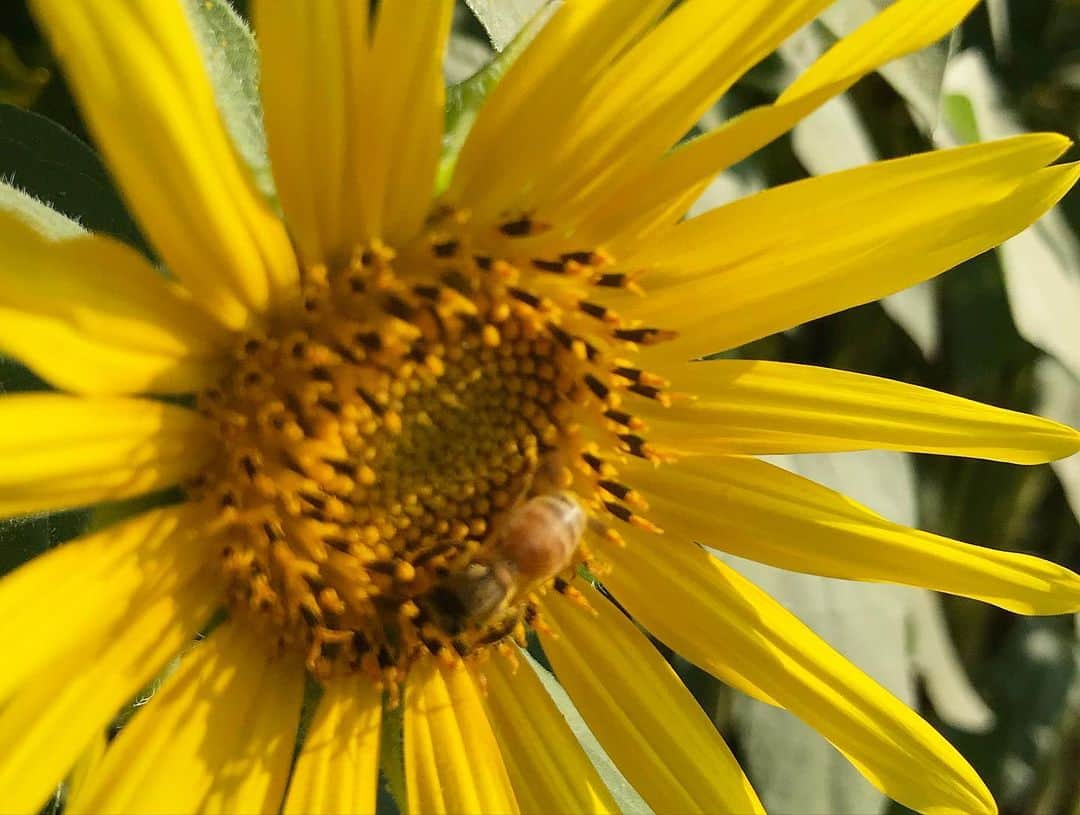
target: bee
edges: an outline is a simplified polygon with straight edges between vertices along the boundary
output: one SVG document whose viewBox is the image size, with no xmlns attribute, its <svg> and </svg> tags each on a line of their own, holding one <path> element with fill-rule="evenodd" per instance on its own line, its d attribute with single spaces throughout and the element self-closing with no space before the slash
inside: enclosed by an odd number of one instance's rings
<svg viewBox="0 0 1080 815">
<path fill-rule="evenodd" d="M 450 575 L 427 592 L 421 603 L 437 624 L 453 635 L 469 627 L 480 625 L 496 619 L 532 588 L 558 574 L 569 566 L 581 542 L 587 523 L 586 513 L 573 496 L 565 491 L 534 497 L 513 510 L 495 534 L 491 554 L 483 560 L 475 561 L 459 572 Z"/>
</svg>

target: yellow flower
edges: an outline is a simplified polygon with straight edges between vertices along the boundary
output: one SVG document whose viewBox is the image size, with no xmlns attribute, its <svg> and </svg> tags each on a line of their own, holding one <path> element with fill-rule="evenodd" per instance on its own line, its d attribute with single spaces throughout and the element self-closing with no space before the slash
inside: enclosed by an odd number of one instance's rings
<svg viewBox="0 0 1080 815">
<path fill-rule="evenodd" d="M 101 235 L 42 236 L 12 214 L 0 214 L 0 346 L 62 391 L 0 399 L 0 517 L 82 506 L 180 486 L 186 499 L 110 526 L 41 556 L 1 581 L 0 810 L 33 812 L 120 710 L 183 651 L 178 667 L 83 774 L 71 812 L 277 812 L 371 812 L 380 750 L 400 749 L 410 812 L 600 812 L 615 805 L 533 670 L 515 655 L 528 627 L 536 631 L 557 676 L 626 778 L 656 812 L 761 812 L 760 803 L 716 730 L 626 611 L 658 639 L 730 685 L 787 709 L 817 729 L 885 793 L 921 813 L 992 813 L 995 802 L 971 768 L 934 729 L 696 542 L 789 569 L 837 577 L 925 586 L 1034 615 L 1080 610 L 1080 576 L 1040 559 L 973 546 L 893 524 L 836 493 L 756 459 L 758 454 L 883 448 L 1033 464 L 1077 452 L 1080 433 L 1051 422 L 868 376 L 775 362 L 690 360 L 908 287 L 999 243 L 1040 217 L 1077 179 L 1077 166 L 1050 166 L 1069 142 L 1044 134 L 920 155 L 780 187 L 685 221 L 680 216 L 715 174 L 768 142 L 875 67 L 944 36 L 976 0 L 901 0 L 835 46 L 772 104 L 754 109 L 686 145 L 671 149 L 733 81 L 828 4 L 825 0 L 688 0 L 663 17 L 668 0 L 566 0 L 494 90 L 474 122 L 444 191 L 433 196 L 444 126 L 441 59 L 452 3 L 384 0 L 371 20 L 368 2 L 257 2 L 266 132 L 284 219 L 256 189 L 227 134 L 180 0 L 33 0 L 116 180 L 170 278 L 131 249 Z M 560 494 L 589 514 L 589 531 L 569 568 L 531 581 L 503 533 L 529 499 Z M 315 677 L 324 691 L 291 771 L 305 677 Z M 384 709 L 401 712 L 401 744 L 380 741 Z"/>
</svg>

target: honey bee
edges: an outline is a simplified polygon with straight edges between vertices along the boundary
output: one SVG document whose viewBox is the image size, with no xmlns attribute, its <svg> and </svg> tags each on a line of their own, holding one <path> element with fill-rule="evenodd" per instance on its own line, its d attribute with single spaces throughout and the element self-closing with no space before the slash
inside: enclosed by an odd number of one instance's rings
<svg viewBox="0 0 1080 815">
<path fill-rule="evenodd" d="M 486 559 L 473 562 L 463 570 L 447 577 L 425 595 L 422 604 L 436 622 L 450 634 L 456 634 L 469 627 L 483 624 L 496 618 L 532 588 L 558 574 L 569 566 L 581 542 L 587 523 L 586 513 L 573 496 L 565 491 L 534 497 L 513 510 L 496 532 L 491 553 Z"/>
</svg>

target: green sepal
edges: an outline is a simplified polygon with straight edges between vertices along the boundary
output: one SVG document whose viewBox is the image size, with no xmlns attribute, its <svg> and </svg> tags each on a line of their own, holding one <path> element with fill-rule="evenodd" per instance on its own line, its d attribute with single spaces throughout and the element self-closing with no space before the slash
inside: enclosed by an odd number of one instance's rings
<svg viewBox="0 0 1080 815">
<path fill-rule="evenodd" d="M 379 767 L 383 782 L 383 787 L 390 797 L 398 813 L 408 813 L 404 763 L 403 708 L 402 704 L 391 707 L 384 698 L 381 726 Z"/>
<path fill-rule="evenodd" d="M 184 4 L 203 58 L 213 89 L 219 113 L 238 153 L 251 172 L 257 187 L 271 202 L 277 202 L 277 197 L 269 159 L 260 98 L 260 65 L 258 47 L 252 31 L 228 0 L 184 0 Z"/>
<path fill-rule="evenodd" d="M 480 109 L 491 92 L 531 41 L 549 17 L 550 7 L 546 5 L 522 28 L 506 48 L 490 62 L 470 77 L 447 88 L 445 110 L 445 122 L 442 153 L 436 180 L 436 194 L 442 194 L 449 186 L 457 159 Z"/>
</svg>

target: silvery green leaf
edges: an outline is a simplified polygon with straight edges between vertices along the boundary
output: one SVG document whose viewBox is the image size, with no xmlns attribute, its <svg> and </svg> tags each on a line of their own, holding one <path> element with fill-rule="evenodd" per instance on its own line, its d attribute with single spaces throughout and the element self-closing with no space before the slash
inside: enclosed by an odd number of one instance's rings
<svg viewBox="0 0 1080 815">
<path fill-rule="evenodd" d="M 881 305 L 888 315 L 903 329 L 919 348 L 926 359 L 933 360 L 938 354 L 941 344 L 941 323 L 937 304 L 938 296 L 937 283 L 933 280 L 929 280 L 881 299 Z"/>
<path fill-rule="evenodd" d="M 843 581 L 795 573 L 724 555 L 724 559 L 763 588 L 852 661 L 910 705 L 914 700 L 913 666 L 906 645 L 907 615 L 906 589 L 894 586 Z M 823 812 L 856 815 L 884 812 L 889 802 L 847 762 L 845 758 L 813 730 L 784 711 L 737 694 L 734 716 L 750 777 L 768 811 L 796 815 L 818 815 Z M 772 462 L 853 496 L 890 519 L 911 524 L 916 514 L 914 474 L 908 457 L 901 454 L 876 452 L 770 457 Z"/>
<path fill-rule="evenodd" d="M 847 96 L 839 96 L 826 103 L 799 123 L 792 132 L 793 148 L 801 163 L 815 176 L 849 169 L 877 161 L 878 154 L 858 112 Z"/>
<path fill-rule="evenodd" d="M 991 33 L 996 56 L 1000 59 L 1007 59 L 1011 53 L 1011 41 L 1009 12 L 1007 0 L 986 0 L 986 6 L 990 22 Z"/>
<path fill-rule="evenodd" d="M 879 73 L 905 100 L 912 110 L 916 122 L 924 132 L 933 133 L 939 120 L 942 83 L 953 46 L 952 39 L 891 62 L 879 69 Z M 838 0 L 820 16 L 821 22 L 838 38 L 845 36 L 891 4 L 893 0 Z"/>
<path fill-rule="evenodd" d="M 86 230 L 76 222 L 29 194 L 9 184 L 0 182 L 0 210 L 14 215 L 50 241 L 61 241 L 84 234 Z"/>
<path fill-rule="evenodd" d="M 485 43 L 471 36 L 455 31 L 450 38 L 444 63 L 444 76 L 447 83 L 453 85 L 463 82 L 481 70 L 494 56 L 492 49 Z"/>
<path fill-rule="evenodd" d="M 688 211 L 688 217 L 693 217 L 765 189 L 767 182 L 761 173 L 755 169 L 751 163 L 724 172 L 715 178 L 692 205 Z"/>
<path fill-rule="evenodd" d="M 994 714 L 974 689 L 961 662 L 948 630 L 939 598 L 931 591 L 909 590 L 908 597 L 913 645 L 912 658 L 934 710 L 943 721 L 957 729 L 978 733 L 987 732 L 994 725 Z"/>
<path fill-rule="evenodd" d="M 257 44 L 251 30 L 233 8 L 229 0 L 184 0 L 185 8 L 200 46 L 222 119 L 239 153 L 250 169 L 258 187 L 269 199 L 276 199 L 276 194 L 268 154 L 259 93 L 260 68 Z"/>
<path fill-rule="evenodd" d="M 622 815 L 652 815 L 652 811 L 620 772 L 581 717 L 569 696 L 553 675 L 523 650 L 522 655 L 529 668 L 523 666 L 518 670 L 534 670 L 551 697 L 611 794 Z"/>
<path fill-rule="evenodd" d="M 820 175 L 849 169 L 876 161 L 879 155 L 855 107 L 845 94 L 831 100 L 798 123 L 792 133 L 792 147 L 800 161 L 811 174 Z M 780 46 L 779 54 L 791 67 L 792 78 L 806 69 L 826 51 L 834 41 L 822 25 L 815 23 L 803 28 Z"/>
<path fill-rule="evenodd" d="M 468 6 L 485 28 L 495 49 L 502 51 L 549 0 L 465 0 Z"/>
<path fill-rule="evenodd" d="M 1006 242 L 998 249 L 1013 318 L 1020 335 L 1055 358 L 1080 378 L 1080 323 L 1075 318 L 1080 312 L 1080 244 L 1058 211 L 1052 210 L 1032 227 Z M 946 93 L 963 102 L 949 104 L 949 128 L 940 135 L 945 144 L 964 142 L 974 137 L 980 140 L 998 139 L 1024 132 L 1016 117 L 1005 105 L 990 68 L 981 54 L 973 49 L 957 56 L 950 65 L 945 84 Z"/>
<path fill-rule="evenodd" d="M 1050 357 L 1044 357 L 1037 362 L 1035 370 L 1036 390 L 1039 400 L 1035 410 L 1039 414 L 1074 427 L 1080 427 L 1080 380 L 1056 360 Z M 1050 463 L 1061 483 L 1068 502 L 1076 518 L 1080 521 L 1080 454 Z"/>
</svg>

